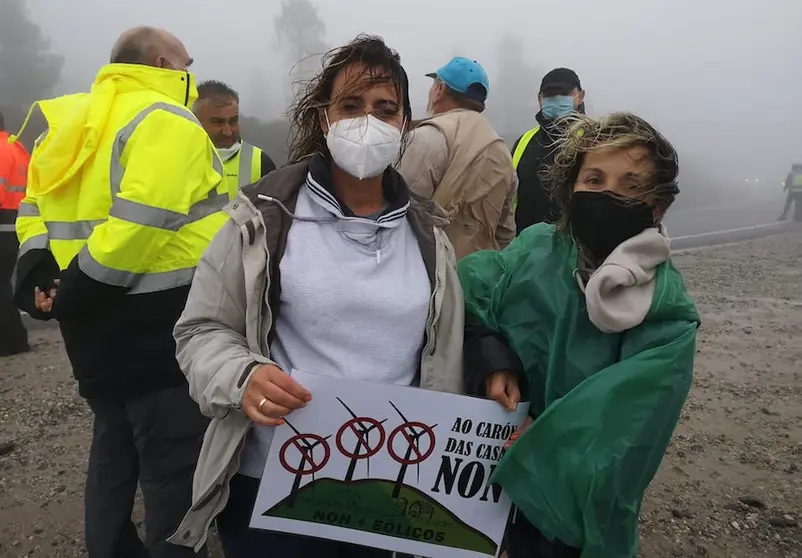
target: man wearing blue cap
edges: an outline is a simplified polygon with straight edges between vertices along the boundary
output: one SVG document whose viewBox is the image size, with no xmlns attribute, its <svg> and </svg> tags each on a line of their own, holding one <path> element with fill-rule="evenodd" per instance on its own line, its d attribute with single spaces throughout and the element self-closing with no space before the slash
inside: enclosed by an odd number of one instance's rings
<svg viewBox="0 0 802 558">
<path fill-rule="evenodd" d="M 478 62 L 457 56 L 428 77 L 435 78 L 427 99 L 429 117 L 416 127 L 398 168 L 412 191 L 439 204 L 449 214 L 450 222 L 445 230 L 454 247 L 457 259 L 481 249 L 504 249 L 515 235 L 513 200 L 517 183 L 510 153 L 505 143 L 482 114 L 489 91 L 489 81 L 486 73 Z"/>
</svg>

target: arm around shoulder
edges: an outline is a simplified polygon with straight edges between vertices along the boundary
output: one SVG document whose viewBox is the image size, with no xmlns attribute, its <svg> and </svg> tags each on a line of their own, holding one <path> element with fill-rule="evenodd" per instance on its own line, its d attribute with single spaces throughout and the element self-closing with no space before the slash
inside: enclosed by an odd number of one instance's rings
<svg viewBox="0 0 802 558">
<path fill-rule="evenodd" d="M 518 266 L 517 261 L 527 250 L 521 238 L 517 238 L 503 251 L 480 251 L 465 257 L 459 263 L 458 269 L 465 299 L 465 342 L 464 349 L 466 384 L 471 395 L 486 396 L 487 382 L 495 372 L 507 372 L 515 377 L 522 392 L 526 391 L 526 381 L 522 363 L 504 335 L 501 324 L 502 303 L 510 275 L 517 273 Z"/>
<path fill-rule="evenodd" d="M 202 412 L 208 416 L 221 418 L 233 409 L 240 409 L 244 392 L 251 374 L 259 364 L 271 364 L 271 360 L 259 353 L 252 351 L 246 338 L 246 323 L 245 319 L 246 297 L 244 272 L 242 262 L 242 237 L 236 224 L 230 219 L 216 235 L 198 264 L 185 309 L 174 329 L 178 361 L 188 380 L 190 394 L 198 403 Z"/>
</svg>

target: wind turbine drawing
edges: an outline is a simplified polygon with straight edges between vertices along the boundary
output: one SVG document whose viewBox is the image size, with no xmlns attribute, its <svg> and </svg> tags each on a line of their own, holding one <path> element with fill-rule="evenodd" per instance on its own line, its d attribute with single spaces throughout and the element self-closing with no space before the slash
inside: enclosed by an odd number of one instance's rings
<svg viewBox="0 0 802 558">
<path fill-rule="evenodd" d="M 337 397 L 337 401 L 345 408 L 352 418 L 344 424 L 339 430 L 336 437 L 336 443 L 339 450 L 345 456 L 350 458 L 349 465 L 343 481 L 349 482 L 353 480 L 356 465 L 359 460 L 365 459 L 369 477 L 369 458 L 379 452 L 384 443 L 386 434 L 382 425 L 387 419 L 381 421 L 368 417 L 358 417 L 341 398 Z M 353 432 L 357 439 L 353 452 L 345 450 L 343 438 L 347 431 Z M 379 438 L 374 447 L 370 443 L 370 433 L 375 430 L 378 434 Z"/>
<path fill-rule="evenodd" d="M 430 426 L 418 421 L 409 421 L 393 402 L 389 400 L 389 403 L 402 419 L 404 423 L 394 429 L 390 435 L 387 446 L 389 455 L 401 465 L 397 479 L 393 490 L 392 497 L 398 499 L 403 483 L 409 465 L 417 465 L 417 480 L 420 480 L 420 464 L 431 455 L 435 447 L 435 436 L 433 430 L 438 424 Z M 394 448 L 394 442 L 398 435 L 402 436 L 408 444 L 404 457 L 399 457 Z M 419 442 L 424 435 L 428 437 L 430 442 L 426 451 L 421 452 Z"/>
<path fill-rule="evenodd" d="M 285 442 L 280 451 L 279 457 L 281 464 L 287 471 L 296 474 L 293 483 L 287 502 L 288 507 L 293 507 L 297 493 L 300 488 L 300 484 L 304 476 L 311 475 L 313 480 L 315 474 L 325 467 L 330 457 L 330 448 L 327 441 L 332 435 L 324 437 L 314 434 L 301 434 L 285 417 L 284 422 L 296 435 Z M 288 463 L 286 453 L 292 447 L 296 448 L 301 455 L 299 464 L 297 468 L 293 467 Z M 320 445 L 324 455 L 316 461 L 314 451 Z"/>
</svg>

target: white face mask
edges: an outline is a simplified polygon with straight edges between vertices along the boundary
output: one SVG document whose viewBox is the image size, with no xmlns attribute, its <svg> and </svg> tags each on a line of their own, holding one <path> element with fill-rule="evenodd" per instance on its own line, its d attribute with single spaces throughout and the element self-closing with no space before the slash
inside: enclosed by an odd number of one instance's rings
<svg viewBox="0 0 802 558">
<path fill-rule="evenodd" d="M 227 148 L 217 148 L 218 153 L 219 153 L 221 158 L 224 162 L 229 160 L 239 152 L 241 148 L 241 142 L 238 142 Z"/>
<path fill-rule="evenodd" d="M 327 145 L 335 163 L 344 171 L 360 180 L 380 176 L 399 156 L 402 134 L 397 128 L 371 115 L 357 118 L 343 119 L 329 124 L 329 130 L 326 137 Z"/>
</svg>

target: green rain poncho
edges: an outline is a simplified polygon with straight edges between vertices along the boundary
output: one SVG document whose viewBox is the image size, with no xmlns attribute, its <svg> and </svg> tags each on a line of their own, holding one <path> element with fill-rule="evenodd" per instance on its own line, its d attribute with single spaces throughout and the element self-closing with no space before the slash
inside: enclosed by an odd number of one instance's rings
<svg viewBox="0 0 802 558">
<path fill-rule="evenodd" d="M 582 549 L 582 558 L 628 558 L 637 556 L 639 512 L 644 492 L 657 470 L 669 442 L 691 384 L 699 316 L 680 275 L 669 260 L 658 267 L 653 302 L 644 323 L 623 333 L 602 333 L 589 320 L 583 295 L 572 272 L 577 268 L 577 249 L 570 237 L 545 224 L 528 228 L 504 252 L 480 251 L 460 260 L 458 269 L 466 300 L 466 310 L 495 332 L 501 333 L 521 360 L 529 383 L 530 414 L 536 419 L 501 460 L 492 480 L 500 484 L 523 514 L 550 540 L 559 539 L 568 545 Z"/>
</svg>

